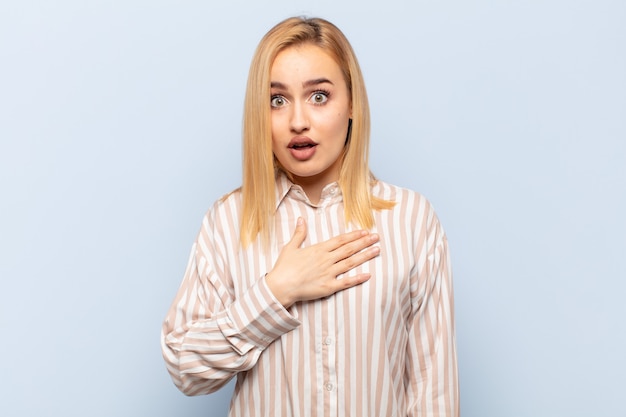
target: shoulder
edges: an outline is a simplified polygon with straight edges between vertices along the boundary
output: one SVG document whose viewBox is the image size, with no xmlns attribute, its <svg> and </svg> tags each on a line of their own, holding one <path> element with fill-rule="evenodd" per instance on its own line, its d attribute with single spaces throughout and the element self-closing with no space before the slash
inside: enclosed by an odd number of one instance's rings
<svg viewBox="0 0 626 417">
<path fill-rule="evenodd" d="M 425 196 L 418 192 L 410 189 L 394 185 L 377 179 L 372 188 L 372 195 L 374 198 L 381 199 L 394 203 L 393 207 L 388 210 L 381 210 L 379 213 L 381 220 L 386 219 L 393 222 L 404 224 L 408 229 L 421 232 L 418 234 L 430 234 L 443 235 L 443 230 L 438 217 L 432 204 Z"/>
<path fill-rule="evenodd" d="M 203 229 L 215 231 L 226 228 L 230 229 L 239 227 L 239 221 L 241 210 L 241 190 L 238 188 L 222 196 L 213 203 L 206 212 L 202 224 Z"/>
<path fill-rule="evenodd" d="M 240 207 L 242 198 L 241 188 L 236 189 L 231 191 L 217 199 L 209 209 L 207 213 L 214 213 L 219 212 L 230 209 L 232 207 Z"/>
<path fill-rule="evenodd" d="M 430 202 L 425 196 L 418 192 L 410 189 L 398 186 L 379 180 L 375 180 L 372 187 L 372 196 L 379 199 L 395 202 L 394 209 L 410 207 L 433 210 L 432 205 Z"/>
</svg>

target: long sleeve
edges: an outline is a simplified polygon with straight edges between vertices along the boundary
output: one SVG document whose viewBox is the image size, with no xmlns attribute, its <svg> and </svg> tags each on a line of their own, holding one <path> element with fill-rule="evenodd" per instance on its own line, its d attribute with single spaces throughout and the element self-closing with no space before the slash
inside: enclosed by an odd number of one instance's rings
<svg viewBox="0 0 626 417">
<path fill-rule="evenodd" d="M 276 339 L 298 326 L 300 322 L 292 317 L 274 297 L 262 276 L 236 280 L 239 282 L 251 282 L 250 288 L 236 288 L 232 275 L 242 273 L 242 269 L 231 267 L 233 243 L 226 238 L 233 227 L 232 221 L 226 225 L 214 220 L 220 207 L 214 207 L 206 216 L 197 239 L 193 246 L 183 281 L 163 323 L 161 339 L 162 351 L 168 371 L 177 387 L 187 395 L 198 395 L 213 392 L 223 386 L 238 372 L 248 370 L 254 366 L 263 350 Z M 221 216 L 222 222 L 229 216 Z"/>
<path fill-rule="evenodd" d="M 423 249 L 416 256 L 426 258 L 423 270 L 417 271 L 411 280 L 412 314 L 412 322 L 409 331 L 405 384 L 407 391 L 408 416 L 455 417 L 459 417 L 459 396 L 454 321 L 453 291 L 451 265 L 446 236 L 433 212 L 428 226 L 427 243 L 418 246 Z"/>
</svg>

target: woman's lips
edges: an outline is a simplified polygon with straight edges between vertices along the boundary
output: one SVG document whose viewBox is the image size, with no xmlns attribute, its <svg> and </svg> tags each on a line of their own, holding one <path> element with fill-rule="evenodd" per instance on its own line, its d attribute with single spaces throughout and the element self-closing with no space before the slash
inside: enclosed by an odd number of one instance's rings
<svg viewBox="0 0 626 417">
<path fill-rule="evenodd" d="M 296 137 L 291 140 L 288 145 L 291 155 L 297 160 L 301 161 L 305 161 L 312 158 L 316 151 L 317 143 L 307 137 Z"/>
</svg>

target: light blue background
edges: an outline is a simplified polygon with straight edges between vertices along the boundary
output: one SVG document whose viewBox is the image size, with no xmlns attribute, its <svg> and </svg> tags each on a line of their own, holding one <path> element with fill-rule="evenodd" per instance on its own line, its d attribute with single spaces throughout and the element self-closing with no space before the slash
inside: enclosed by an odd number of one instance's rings
<svg viewBox="0 0 626 417">
<path fill-rule="evenodd" d="M 250 57 L 261 36 L 276 22 L 294 14 L 320 15 L 336 23 L 347 34 L 359 56 L 368 85 L 373 115 L 372 168 L 381 179 L 420 191 L 432 200 L 448 232 L 453 256 L 463 417 L 625 416 L 626 266 L 626 4 L 623 0 L 436 1 L 254 1 L 2 1 L 0 15 L 0 416 L 220 416 L 226 413 L 231 386 L 214 395 L 190 399 L 177 392 L 164 368 L 159 345 L 160 324 L 182 278 L 190 247 L 209 204 L 240 183 L 240 132 L 243 95 Z"/>
</svg>

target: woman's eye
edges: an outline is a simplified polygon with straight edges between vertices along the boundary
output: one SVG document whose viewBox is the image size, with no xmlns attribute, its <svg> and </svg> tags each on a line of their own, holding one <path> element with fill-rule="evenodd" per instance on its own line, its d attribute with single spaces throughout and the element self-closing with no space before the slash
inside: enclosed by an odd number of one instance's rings
<svg viewBox="0 0 626 417">
<path fill-rule="evenodd" d="M 328 99 L 328 95 L 326 93 L 322 92 L 315 92 L 311 97 L 311 101 L 315 104 L 321 104 L 325 103 Z"/>
<path fill-rule="evenodd" d="M 284 97 L 280 96 L 273 96 L 271 99 L 271 106 L 274 108 L 280 107 L 284 105 L 285 105 L 285 101 Z"/>
</svg>

